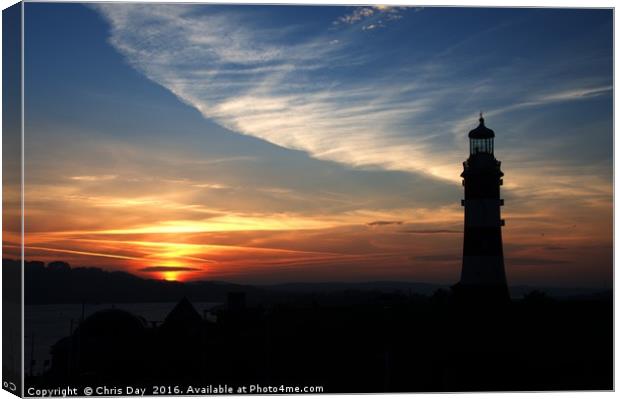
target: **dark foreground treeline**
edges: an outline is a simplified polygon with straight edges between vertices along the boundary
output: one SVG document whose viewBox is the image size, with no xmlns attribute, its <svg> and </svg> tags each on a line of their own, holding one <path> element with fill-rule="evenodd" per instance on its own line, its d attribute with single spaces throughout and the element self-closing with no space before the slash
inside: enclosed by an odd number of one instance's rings
<svg viewBox="0 0 620 399">
<path fill-rule="evenodd" d="M 613 306 L 611 293 L 570 300 L 555 300 L 540 292 L 533 292 L 522 300 L 499 304 L 463 301 L 448 290 L 438 290 L 432 295 L 387 294 L 367 293 L 364 300 L 344 302 L 339 296 L 315 297 L 311 295 L 290 296 L 269 304 L 248 305 L 241 290 L 229 294 L 227 304 L 215 312 L 216 320 L 199 315 L 187 299 L 182 300 L 161 324 L 153 325 L 122 310 L 101 311 L 85 319 L 73 332 L 52 347 L 52 367 L 43 375 L 26 377 L 26 387 L 88 386 L 107 385 L 151 387 L 155 385 L 210 385 L 323 386 L 326 393 L 522 390 L 608 390 L 613 388 Z"/>
<path fill-rule="evenodd" d="M 610 298 L 584 301 L 555 301 L 540 297 L 480 312 L 460 307 L 441 294 L 427 300 L 396 298 L 382 303 L 351 306 L 300 306 L 284 304 L 268 309 L 223 309 L 216 322 L 205 321 L 183 301 L 163 324 L 155 327 L 147 326 L 139 319 L 119 310 L 104 311 L 87 318 L 73 334 L 59 341 L 52 349 L 53 357 L 51 369 L 43 376 L 27 377 L 27 386 L 130 384 L 137 386 L 201 384 L 321 385 L 328 392 L 376 392 L 522 390 L 591 390 L 612 389 L 612 306 Z"/>
</svg>

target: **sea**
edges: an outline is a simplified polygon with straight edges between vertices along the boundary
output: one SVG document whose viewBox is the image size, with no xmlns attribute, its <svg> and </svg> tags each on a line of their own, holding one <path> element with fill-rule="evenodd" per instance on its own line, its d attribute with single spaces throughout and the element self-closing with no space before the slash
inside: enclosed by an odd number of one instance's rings
<svg viewBox="0 0 620 399">
<path fill-rule="evenodd" d="M 107 309 L 119 309 L 127 311 L 146 320 L 149 326 L 153 323 L 161 324 L 177 303 L 169 302 L 152 302 L 150 303 L 119 303 L 97 304 L 62 304 L 26 305 L 24 311 L 24 347 L 25 357 L 24 362 L 26 374 L 39 375 L 45 372 L 51 365 L 51 347 L 61 339 L 71 334 L 78 325 L 81 320 L 99 311 Z M 197 302 L 193 304 L 198 313 L 214 322 L 213 316 L 208 311 L 221 304 L 214 302 Z"/>
</svg>

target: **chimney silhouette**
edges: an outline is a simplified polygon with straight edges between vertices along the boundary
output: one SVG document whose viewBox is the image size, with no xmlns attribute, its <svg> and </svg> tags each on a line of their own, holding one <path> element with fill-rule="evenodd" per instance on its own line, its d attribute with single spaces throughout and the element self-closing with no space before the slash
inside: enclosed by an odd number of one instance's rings
<svg viewBox="0 0 620 399">
<path fill-rule="evenodd" d="M 500 168 L 501 164 L 494 156 L 494 131 L 486 127 L 481 112 L 478 127 L 469 132 L 470 150 L 469 158 L 463 164 L 464 169 L 462 174 L 465 196 L 461 203 L 464 208 L 464 238 L 462 268 L 460 280 L 456 287 L 458 293 L 469 298 L 475 298 L 486 302 L 495 303 L 509 300 L 509 294 L 505 275 L 501 227 L 505 225 L 500 210 L 504 203 L 500 196 L 503 173 Z"/>
</svg>

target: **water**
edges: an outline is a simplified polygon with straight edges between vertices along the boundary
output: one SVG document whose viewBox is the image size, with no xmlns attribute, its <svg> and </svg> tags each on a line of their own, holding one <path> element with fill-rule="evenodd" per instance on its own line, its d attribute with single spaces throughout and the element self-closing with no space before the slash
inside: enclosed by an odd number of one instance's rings
<svg viewBox="0 0 620 399">
<path fill-rule="evenodd" d="M 112 304 L 87 304 L 83 306 L 79 304 L 25 305 L 25 340 L 24 344 L 25 352 L 25 365 L 27 373 L 39 374 L 48 369 L 51 363 L 50 347 L 62 338 L 68 336 L 77 326 L 82 317 L 82 311 L 85 318 L 98 311 L 112 308 L 125 310 L 135 315 L 143 317 L 147 321 L 149 326 L 154 322 L 161 323 L 177 303 L 171 302 L 163 302 L 159 303 L 134 303 Z M 203 302 L 192 303 L 201 316 L 221 303 Z M 36 360 L 32 368 L 31 359 Z"/>
</svg>

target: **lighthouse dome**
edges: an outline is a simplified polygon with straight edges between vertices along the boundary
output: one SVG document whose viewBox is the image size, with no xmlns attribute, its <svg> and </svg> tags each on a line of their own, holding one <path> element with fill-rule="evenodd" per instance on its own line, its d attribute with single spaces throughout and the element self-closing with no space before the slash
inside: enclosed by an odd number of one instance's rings
<svg viewBox="0 0 620 399">
<path fill-rule="evenodd" d="M 479 126 L 469 132 L 469 135 L 468 135 L 470 139 L 483 139 L 494 138 L 495 136 L 494 132 L 493 130 L 486 127 L 484 123 L 484 119 L 481 115 L 478 122 L 480 122 Z"/>
</svg>

